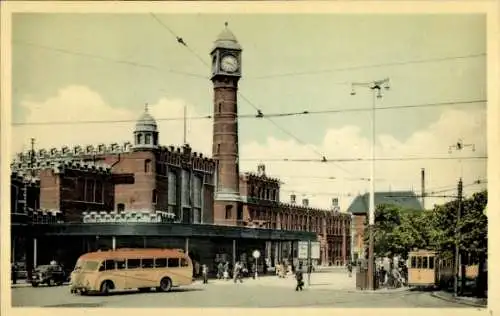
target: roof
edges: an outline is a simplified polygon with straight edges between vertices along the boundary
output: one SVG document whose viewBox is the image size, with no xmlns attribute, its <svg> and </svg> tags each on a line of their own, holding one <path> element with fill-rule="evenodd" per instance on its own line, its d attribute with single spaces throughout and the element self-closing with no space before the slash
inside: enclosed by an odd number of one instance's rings
<svg viewBox="0 0 500 316">
<path fill-rule="evenodd" d="M 105 259 L 106 258 L 133 258 L 152 257 L 156 257 L 160 256 L 165 257 L 185 257 L 186 255 L 183 250 L 177 249 L 159 249 L 151 248 L 149 249 L 145 248 L 143 249 L 123 248 L 114 250 L 106 251 L 91 252 L 80 256 L 79 260 Z"/>
<path fill-rule="evenodd" d="M 220 33 L 214 43 L 214 49 L 217 48 L 224 48 L 228 49 L 241 50 L 241 47 L 236 38 L 234 34 L 230 31 L 228 27 L 228 23 L 226 21 L 224 30 Z"/>
<path fill-rule="evenodd" d="M 422 205 L 413 191 L 393 191 L 391 192 L 375 192 L 375 206 L 384 205 L 382 204 L 394 205 L 409 209 L 418 210 L 423 210 Z M 356 197 L 347 210 L 349 213 L 363 215 L 361 214 L 366 214 L 369 207 L 369 193 L 365 193 Z"/>
<path fill-rule="evenodd" d="M 137 122 L 135 128 L 136 131 L 156 131 L 157 129 L 157 124 L 155 119 L 149 114 L 147 106 L 146 105 L 144 113 L 140 116 L 140 117 Z"/>
</svg>

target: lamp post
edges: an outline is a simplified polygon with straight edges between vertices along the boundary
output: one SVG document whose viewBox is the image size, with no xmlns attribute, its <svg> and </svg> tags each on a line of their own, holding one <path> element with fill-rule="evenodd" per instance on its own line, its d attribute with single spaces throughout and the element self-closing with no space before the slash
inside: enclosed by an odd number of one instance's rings
<svg viewBox="0 0 500 316">
<path fill-rule="evenodd" d="M 371 149 L 370 172 L 370 188 L 369 211 L 369 238 L 368 261 L 368 289 L 373 290 L 375 289 L 374 278 L 374 235 L 375 211 L 375 196 L 374 198 L 375 190 L 374 182 L 375 166 L 375 145 L 376 141 L 375 128 L 375 116 L 376 98 L 382 98 L 382 90 L 384 87 L 387 91 L 390 88 L 389 83 L 389 78 L 384 79 L 365 83 L 352 83 L 352 88 L 351 95 L 356 96 L 355 87 L 361 87 L 370 89 L 372 92 L 372 118 L 371 123 L 372 130 Z"/>
<path fill-rule="evenodd" d="M 454 295 L 458 297 L 458 284 L 459 268 L 461 264 L 462 270 L 462 280 L 460 288 L 462 292 L 465 286 L 465 267 L 463 264 L 463 260 L 460 260 L 459 239 L 459 230 L 458 225 L 460 221 L 462 214 L 462 209 L 463 205 L 462 201 L 463 197 L 463 170 L 462 161 L 463 160 L 459 159 L 460 171 L 460 176 L 458 184 L 458 198 L 457 217 L 455 229 L 455 241 L 454 280 Z M 475 144 L 464 144 L 462 140 L 458 140 L 456 144 L 449 146 L 449 153 L 451 154 L 453 150 L 461 152 L 465 147 L 471 147 L 472 151 L 475 151 Z"/>
</svg>

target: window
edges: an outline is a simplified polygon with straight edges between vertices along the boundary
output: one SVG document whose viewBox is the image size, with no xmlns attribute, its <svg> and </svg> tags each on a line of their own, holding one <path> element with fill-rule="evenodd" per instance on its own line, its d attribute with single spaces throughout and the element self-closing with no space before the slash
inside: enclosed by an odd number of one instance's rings
<svg viewBox="0 0 500 316">
<path fill-rule="evenodd" d="M 420 269 L 422 268 L 422 257 L 417 257 L 417 268 Z"/>
<path fill-rule="evenodd" d="M 219 154 L 220 153 L 220 149 L 221 145 L 219 144 L 217 144 L 217 149 L 216 153 Z"/>
<path fill-rule="evenodd" d="M 222 102 L 219 102 L 218 105 L 218 112 L 221 113 L 222 113 Z"/>
<path fill-rule="evenodd" d="M 231 213 L 232 207 L 232 205 L 226 205 L 226 209 L 224 210 L 226 210 L 225 219 L 231 219 L 232 215 Z"/>
<path fill-rule="evenodd" d="M 104 202 L 103 201 L 103 185 L 101 181 L 96 181 L 95 186 L 95 202 L 100 203 Z"/>
<path fill-rule="evenodd" d="M 188 261 L 186 259 L 182 258 L 181 261 L 181 267 L 187 267 L 188 265 Z"/>
<path fill-rule="evenodd" d="M 145 144 L 149 145 L 150 143 L 151 145 L 151 136 L 150 134 L 146 134 L 145 137 Z"/>
<path fill-rule="evenodd" d="M 126 267 L 125 260 L 123 259 L 118 259 L 120 260 L 115 260 L 116 268 L 117 269 L 121 270 L 122 269 L 126 269 Z"/>
<path fill-rule="evenodd" d="M 117 211 L 119 212 L 123 212 L 125 209 L 125 205 L 123 203 L 119 203 L 117 206 Z"/>
<path fill-rule="evenodd" d="M 152 192 L 152 202 L 153 204 L 157 204 L 157 191 L 155 188 Z"/>
<path fill-rule="evenodd" d="M 104 262 L 104 266 L 105 270 L 115 270 L 115 261 L 113 260 L 107 260 L 105 261 Z"/>
<path fill-rule="evenodd" d="M 429 269 L 434 269 L 434 260 L 435 258 L 431 256 L 429 258 Z"/>
<path fill-rule="evenodd" d="M 95 198 L 94 196 L 95 180 L 93 179 L 86 179 L 85 182 L 85 188 L 86 186 L 85 195 L 85 201 L 90 202 L 94 202 Z"/>
<path fill-rule="evenodd" d="M 416 257 L 411 257 L 411 268 L 416 268 Z"/>
<path fill-rule="evenodd" d="M 140 268 L 140 259 L 128 259 L 127 262 L 127 268 L 130 269 L 135 269 Z"/>
<path fill-rule="evenodd" d="M 167 259 L 163 258 L 156 258 L 154 264 L 155 268 L 162 268 L 167 267 Z"/>
<path fill-rule="evenodd" d="M 158 145 L 158 135 L 156 132 L 153 136 L 153 145 L 156 145 L 154 146 Z"/>
<path fill-rule="evenodd" d="M 137 144 L 141 144 L 142 142 L 142 134 L 137 134 L 137 139 L 136 140 Z"/>
<path fill-rule="evenodd" d="M 142 259 L 142 268 L 153 268 L 154 266 L 154 259 L 150 258 L 145 258 L 147 259 Z"/>
<path fill-rule="evenodd" d="M 428 257 L 424 257 L 422 258 L 423 260 L 422 268 L 424 269 L 428 269 Z"/>
<path fill-rule="evenodd" d="M 169 258 L 168 261 L 168 266 L 169 268 L 174 267 L 179 267 L 179 258 Z"/>
<path fill-rule="evenodd" d="M 147 173 L 151 172 L 151 160 L 147 159 L 146 161 L 145 159 L 144 166 L 144 172 Z"/>
</svg>

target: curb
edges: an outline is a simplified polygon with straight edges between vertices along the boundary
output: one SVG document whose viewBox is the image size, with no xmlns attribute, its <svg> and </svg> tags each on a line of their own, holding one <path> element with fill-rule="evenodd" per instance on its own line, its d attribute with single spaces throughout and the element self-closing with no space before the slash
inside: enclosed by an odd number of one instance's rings
<svg viewBox="0 0 500 316">
<path fill-rule="evenodd" d="M 449 297 L 445 295 L 442 295 L 438 292 L 434 292 L 430 294 L 432 295 L 431 296 L 445 301 L 452 302 L 456 303 L 470 306 L 474 307 L 483 308 L 487 308 L 487 304 L 485 304 L 477 303 L 458 298 L 454 297 Z"/>
<path fill-rule="evenodd" d="M 399 293 L 407 292 L 411 289 L 407 287 L 405 287 L 403 288 L 394 289 L 388 290 L 389 289 L 379 290 L 352 290 L 346 291 L 349 293 L 367 294 L 370 295 L 383 295 Z"/>
</svg>

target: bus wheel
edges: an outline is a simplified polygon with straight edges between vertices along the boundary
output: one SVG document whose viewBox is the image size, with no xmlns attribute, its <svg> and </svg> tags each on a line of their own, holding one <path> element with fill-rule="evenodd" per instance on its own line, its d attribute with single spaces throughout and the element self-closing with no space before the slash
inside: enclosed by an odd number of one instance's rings
<svg viewBox="0 0 500 316">
<path fill-rule="evenodd" d="M 166 277 L 160 281 L 160 291 L 165 292 L 169 292 L 171 290 L 172 286 L 172 282 L 170 278 Z"/>
<path fill-rule="evenodd" d="M 107 295 L 112 288 L 113 290 L 113 283 L 110 281 L 109 280 L 102 282 L 102 283 L 100 287 L 100 293 L 104 295 Z"/>
</svg>

